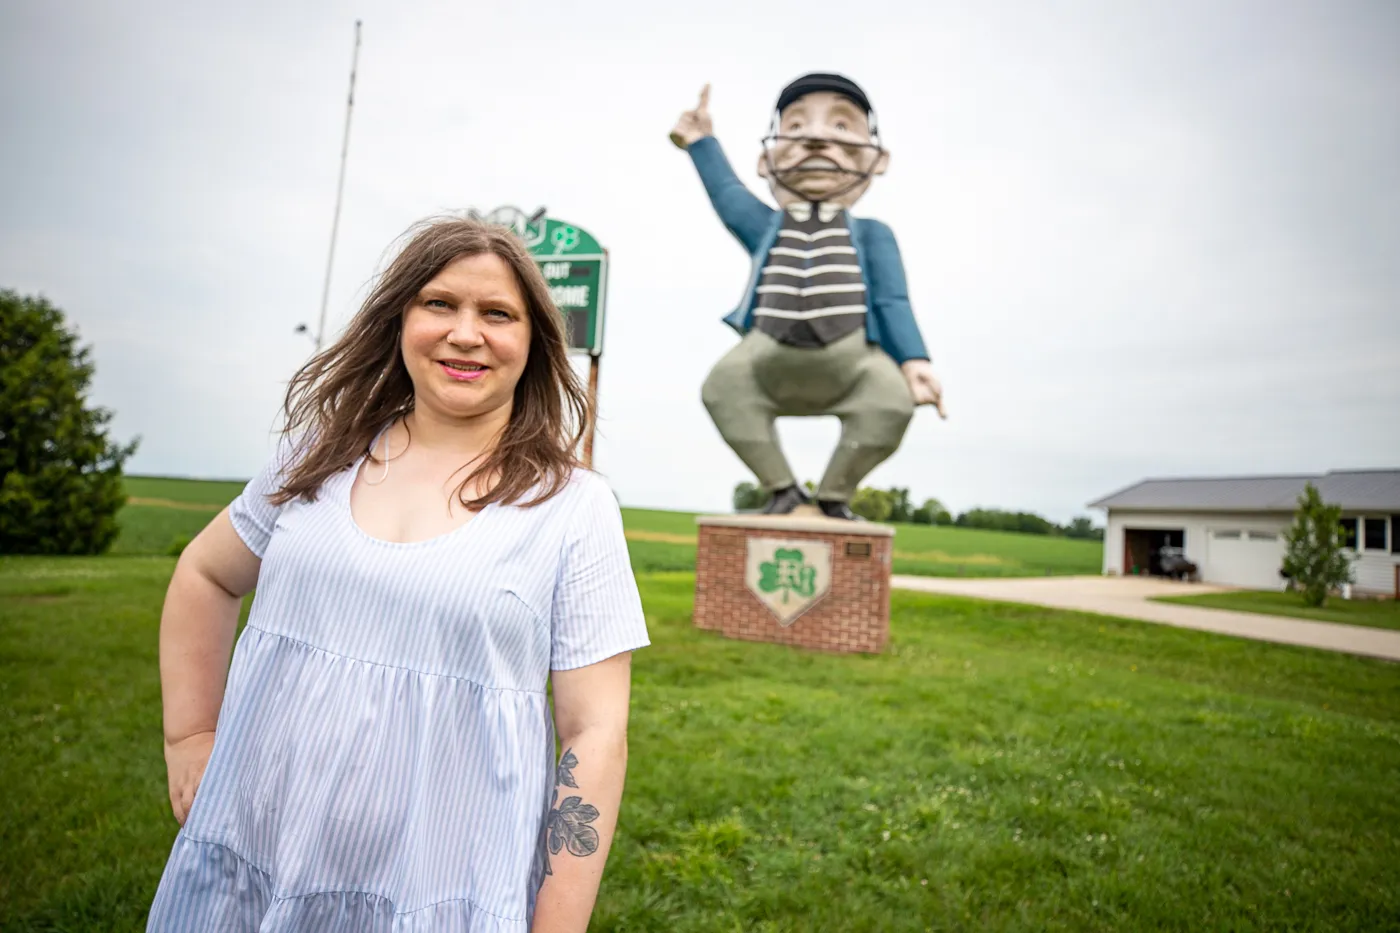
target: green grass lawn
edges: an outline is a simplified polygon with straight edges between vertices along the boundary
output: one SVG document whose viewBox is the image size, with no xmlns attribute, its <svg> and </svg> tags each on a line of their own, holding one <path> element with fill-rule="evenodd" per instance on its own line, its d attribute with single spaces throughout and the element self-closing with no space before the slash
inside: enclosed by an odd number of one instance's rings
<svg viewBox="0 0 1400 933">
<path fill-rule="evenodd" d="M 693 575 L 663 572 L 639 578 L 654 645 L 636 655 L 630 766 L 622 818 L 592 926 L 593 931 L 1036 931 L 1396 929 L 1400 895 L 1400 667 L 1374 660 L 1037 608 L 895 593 L 890 650 L 878 657 L 839 657 L 719 638 L 690 626 Z M 172 558 L 0 558 L 0 892 L 0 930 L 138 931 L 176 829 L 166 804 L 157 664 L 158 617 Z"/>
<path fill-rule="evenodd" d="M 1363 599 L 1344 600 L 1334 597 L 1328 599 L 1324 607 L 1316 608 L 1305 606 L 1300 595 L 1294 593 L 1259 591 L 1241 591 L 1177 597 L 1161 597 L 1159 601 L 1263 614 L 1287 616 L 1314 621 L 1333 622 L 1394 630 L 1400 630 L 1400 601 Z"/>
</svg>

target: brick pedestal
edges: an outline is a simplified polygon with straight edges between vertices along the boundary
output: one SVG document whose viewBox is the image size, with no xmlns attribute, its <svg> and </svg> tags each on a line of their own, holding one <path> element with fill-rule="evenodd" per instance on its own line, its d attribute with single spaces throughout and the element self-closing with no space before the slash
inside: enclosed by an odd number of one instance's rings
<svg viewBox="0 0 1400 933">
<path fill-rule="evenodd" d="M 894 528 L 878 524 L 831 519 L 820 515 L 756 516 L 701 516 L 699 520 L 694 626 L 737 639 L 774 642 L 822 651 L 879 653 L 888 642 L 891 559 Z M 812 602 L 804 594 L 814 578 L 821 593 Z M 829 574 L 821 573 L 829 554 Z"/>
</svg>

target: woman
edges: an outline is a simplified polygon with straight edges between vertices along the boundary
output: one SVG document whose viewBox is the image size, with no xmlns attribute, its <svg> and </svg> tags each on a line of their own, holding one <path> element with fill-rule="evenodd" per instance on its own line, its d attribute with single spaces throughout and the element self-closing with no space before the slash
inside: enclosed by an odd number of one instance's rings
<svg viewBox="0 0 1400 933">
<path fill-rule="evenodd" d="M 285 438 L 272 462 L 184 551 L 169 587 L 160 633 L 166 761 L 179 832 L 149 916 L 151 931 L 583 931 L 588 923 L 616 821 L 625 772 L 631 650 L 649 644 L 615 499 L 600 478 L 577 467 L 574 451 L 591 414 L 567 359 L 559 315 L 536 266 L 519 241 L 502 228 L 453 219 L 424 225 L 390 266 L 339 342 L 309 362 L 288 387 Z M 224 681 L 242 596 L 258 593 Z"/>
</svg>

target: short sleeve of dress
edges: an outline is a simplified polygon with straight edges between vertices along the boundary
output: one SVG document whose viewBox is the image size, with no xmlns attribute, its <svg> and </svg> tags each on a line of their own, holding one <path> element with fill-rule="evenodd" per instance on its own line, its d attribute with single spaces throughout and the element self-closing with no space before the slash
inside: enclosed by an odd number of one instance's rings
<svg viewBox="0 0 1400 933">
<path fill-rule="evenodd" d="M 551 669 L 556 671 L 580 668 L 650 644 L 638 589 L 631 567 L 619 506 L 605 482 L 594 474 L 585 474 L 578 492 L 582 500 L 574 510 L 564 540 L 551 614 Z"/>
<path fill-rule="evenodd" d="M 272 534 L 277 517 L 282 507 L 269 502 L 267 497 L 279 489 L 290 458 L 291 445 L 284 439 L 279 441 L 276 452 L 257 475 L 253 477 L 229 506 L 229 516 L 235 530 L 247 546 L 258 558 L 262 558 Z"/>
</svg>

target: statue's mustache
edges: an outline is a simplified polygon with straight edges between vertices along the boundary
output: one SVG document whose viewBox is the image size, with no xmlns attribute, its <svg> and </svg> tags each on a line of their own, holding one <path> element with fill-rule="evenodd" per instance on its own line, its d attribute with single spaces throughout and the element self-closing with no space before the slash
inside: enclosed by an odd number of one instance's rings
<svg viewBox="0 0 1400 933">
<path fill-rule="evenodd" d="M 818 160 L 806 159 L 794 165 L 778 169 L 779 173 L 783 175 L 791 175 L 822 172 L 824 173 L 866 176 L 867 171 L 857 168 L 849 168 L 841 166 L 831 160 L 823 159 Z M 817 161 L 821 164 L 812 164 Z"/>
<path fill-rule="evenodd" d="M 815 137 L 796 137 L 772 136 L 765 139 L 765 156 L 774 175 L 790 176 L 808 173 L 865 176 L 870 173 L 870 168 L 859 165 L 848 167 L 841 165 L 834 156 L 843 156 L 848 160 L 859 163 L 863 161 L 853 149 L 870 149 L 877 153 L 881 150 L 877 144 Z M 793 151 L 783 153 L 781 158 L 774 158 L 780 155 L 768 146 L 778 142 L 805 144 L 792 147 Z M 809 148 L 813 143 L 824 143 L 826 146 Z M 797 161 L 786 165 L 774 164 L 793 160 Z"/>
</svg>

